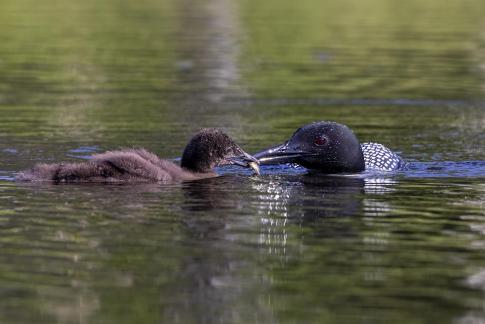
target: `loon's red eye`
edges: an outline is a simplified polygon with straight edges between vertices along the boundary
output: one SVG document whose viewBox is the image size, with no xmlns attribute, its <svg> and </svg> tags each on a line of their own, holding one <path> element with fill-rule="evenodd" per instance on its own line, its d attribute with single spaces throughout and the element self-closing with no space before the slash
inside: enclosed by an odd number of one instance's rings
<svg viewBox="0 0 485 324">
<path fill-rule="evenodd" d="M 326 137 L 322 136 L 319 136 L 315 138 L 314 143 L 315 145 L 319 146 L 323 146 L 327 144 L 328 140 Z"/>
</svg>

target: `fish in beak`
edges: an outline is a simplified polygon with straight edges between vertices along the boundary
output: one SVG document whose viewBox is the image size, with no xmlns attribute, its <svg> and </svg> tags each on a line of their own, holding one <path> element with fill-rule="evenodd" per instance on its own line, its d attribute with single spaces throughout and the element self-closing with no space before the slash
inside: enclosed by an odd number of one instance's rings
<svg viewBox="0 0 485 324">
<path fill-rule="evenodd" d="M 245 152 L 241 149 L 240 148 L 238 152 L 242 154 L 232 157 L 228 158 L 228 161 L 232 164 L 247 168 L 251 168 L 254 172 L 254 174 L 260 175 L 259 165 L 259 161 L 253 156 Z"/>
</svg>

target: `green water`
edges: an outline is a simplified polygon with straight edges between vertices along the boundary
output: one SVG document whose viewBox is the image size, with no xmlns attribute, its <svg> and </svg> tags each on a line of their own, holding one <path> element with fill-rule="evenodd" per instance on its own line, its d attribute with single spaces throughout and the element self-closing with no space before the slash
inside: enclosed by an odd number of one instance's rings
<svg viewBox="0 0 485 324">
<path fill-rule="evenodd" d="M 485 2 L 477 0 L 457 1 L 312 0 L 294 1 L 155 0 L 131 1 L 64 1 L 0 0 L 0 323 L 480 323 L 485 321 L 485 47 Z M 250 153 L 284 141 L 296 128 L 314 120 L 335 120 L 352 128 L 361 141 L 378 141 L 398 152 L 409 164 L 409 169 L 391 174 L 364 174 L 352 176 L 321 176 L 286 166 L 263 168 L 259 177 L 237 168 L 220 169 L 221 177 L 174 185 L 37 185 L 13 182 L 14 173 L 40 162 L 79 160 L 99 151 L 140 145 L 164 157 L 177 158 L 193 132 L 204 127 L 223 127 Z"/>
</svg>

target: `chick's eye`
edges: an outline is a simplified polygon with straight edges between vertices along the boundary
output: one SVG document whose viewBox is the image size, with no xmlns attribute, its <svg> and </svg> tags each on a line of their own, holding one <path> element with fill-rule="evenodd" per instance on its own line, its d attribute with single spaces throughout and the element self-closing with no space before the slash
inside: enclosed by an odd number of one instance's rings
<svg viewBox="0 0 485 324">
<path fill-rule="evenodd" d="M 327 144 L 328 140 L 327 138 L 323 136 L 319 136 L 314 139 L 314 144 L 318 146 L 323 146 Z"/>
</svg>

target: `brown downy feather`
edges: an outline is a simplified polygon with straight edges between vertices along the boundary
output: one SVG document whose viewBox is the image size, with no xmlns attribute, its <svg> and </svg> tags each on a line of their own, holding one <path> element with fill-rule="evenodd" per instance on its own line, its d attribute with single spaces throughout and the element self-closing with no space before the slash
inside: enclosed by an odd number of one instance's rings
<svg viewBox="0 0 485 324">
<path fill-rule="evenodd" d="M 182 166 L 178 166 L 172 162 L 160 159 L 158 156 L 143 149 L 131 149 L 107 152 L 94 155 L 90 161 L 76 163 L 36 164 L 32 169 L 21 172 L 15 178 L 20 181 L 29 181 L 33 182 L 46 181 L 52 181 L 56 183 L 75 182 L 152 182 L 171 183 L 217 176 L 211 169 L 219 165 L 231 164 L 229 159 L 245 153 L 222 131 L 215 129 L 203 129 L 192 138 L 185 149 L 182 160 Z"/>
<path fill-rule="evenodd" d="M 38 181 L 52 181 L 57 183 L 72 182 L 149 182 L 158 181 L 164 183 L 168 183 L 194 179 L 199 178 L 194 174 L 182 169 L 177 165 L 169 161 L 160 159 L 155 155 L 143 149 L 130 149 L 121 151 L 110 151 L 103 153 L 94 155 L 92 159 L 86 162 L 74 163 L 44 164 L 38 164 L 29 170 L 21 172 L 17 175 L 17 180 L 37 182 Z"/>
</svg>

